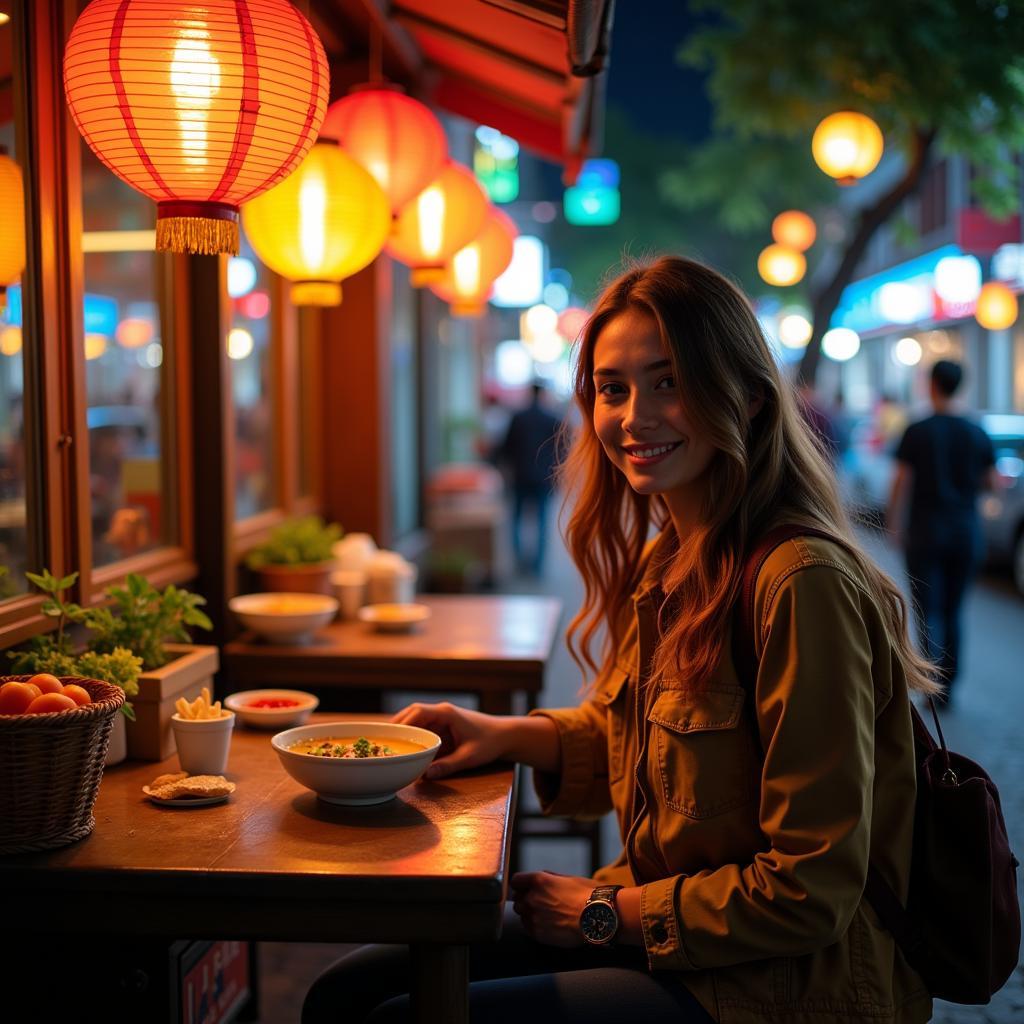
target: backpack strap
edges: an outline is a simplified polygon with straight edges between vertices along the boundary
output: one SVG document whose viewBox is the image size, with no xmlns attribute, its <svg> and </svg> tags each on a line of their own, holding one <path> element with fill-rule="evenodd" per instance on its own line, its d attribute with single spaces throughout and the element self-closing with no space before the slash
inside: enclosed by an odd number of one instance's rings
<svg viewBox="0 0 1024 1024">
<path fill-rule="evenodd" d="M 747 692 L 746 705 L 753 721 L 755 740 L 759 741 L 755 694 L 758 665 L 756 644 L 757 630 L 755 599 L 758 576 L 769 556 L 782 544 L 797 537 L 807 536 L 820 537 L 847 549 L 845 542 L 823 530 L 790 524 L 784 524 L 770 531 L 754 546 L 744 563 L 740 594 L 733 629 L 732 654 L 740 683 Z M 873 864 L 869 864 L 864 894 L 884 925 L 891 933 L 905 956 L 918 950 L 924 940 L 921 929 L 914 924 L 896 893 Z M 916 710 L 911 706 L 916 742 L 933 750 L 936 746 Z"/>
</svg>

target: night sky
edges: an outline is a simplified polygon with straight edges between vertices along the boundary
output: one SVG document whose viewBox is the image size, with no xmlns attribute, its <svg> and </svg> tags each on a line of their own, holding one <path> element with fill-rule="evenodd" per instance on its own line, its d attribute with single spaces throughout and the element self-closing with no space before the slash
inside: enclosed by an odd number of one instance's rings
<svg viewBox="0 0 1024 1024">
<path fill-rule="evenodd" d="M 697 141 L 709 134 L 711 111 L 704 90 L 702 74 L 677 64 L 675 53 L 679 45 L 700 21 L 688 11 L 686 0 L 619 0 L 614 16 L 606 99 L 606 105 L 625 112 L 636 129 L 650 135 L 674 136 L 684 141 Z"/>
</svg>

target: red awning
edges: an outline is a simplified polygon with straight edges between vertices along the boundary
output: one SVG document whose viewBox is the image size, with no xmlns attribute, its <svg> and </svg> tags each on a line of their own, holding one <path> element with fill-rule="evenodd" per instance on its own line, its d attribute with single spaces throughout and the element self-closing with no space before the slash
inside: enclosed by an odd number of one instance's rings
<svg viewBox="0 0 1024 1024">
<path fill-rule="evenodd" d="M 387 36 L 388 58 L 416 80 L 416 94 L 437 107 L 494 128 L 517 139 L 526 149 L 564 166 L 566 181 L 574 181 L 582 161 L 600 146 L 605 71 L 614 0 L 392 0 L 385 22 L 373 0 L 320 0 L 318 14 L 331 5 L 342 21 L 339 35 L 376 25 Z"/>
</svg>

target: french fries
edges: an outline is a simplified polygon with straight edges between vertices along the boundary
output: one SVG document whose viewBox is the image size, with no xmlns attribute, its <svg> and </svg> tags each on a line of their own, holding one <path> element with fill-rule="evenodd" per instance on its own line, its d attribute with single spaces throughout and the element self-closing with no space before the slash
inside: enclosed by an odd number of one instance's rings
<svg viewBox="0 0 1024 1024">
<path fill-rule="evenodd" d="M 220 701 L 212 702 L 209 688 L 204 686 L 199 697 L 190 703 L 183 698 L 178 698 L 175 705 L 178 713 L 183 719 L 196 720 L 214 719 L 222 717 L 230 713 L 222 710 Z"/>
</svg>

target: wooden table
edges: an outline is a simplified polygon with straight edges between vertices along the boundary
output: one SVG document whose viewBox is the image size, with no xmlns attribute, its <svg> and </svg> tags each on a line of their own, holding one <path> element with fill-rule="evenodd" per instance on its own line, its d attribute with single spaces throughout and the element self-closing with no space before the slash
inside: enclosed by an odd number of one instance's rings
<svg viewBox="0 0 1024 1024">
<path fill-rule="evenodd" d="M 512 766 L 497 766 L 434 783 L 420 782 L 401 791 L 395 801 L 370 808 L 347 808 L 325 804 L 286 775 L 270 746 L 269 734 L 238 727 L 233 737 L 228 775 L 238 788 L 226 804 L 184 810 L 155 806 L 144 797 L 140 788 L 162 772 L 178 769 L 176 756 L 158 765 L 130 762 L 105 772 L 95 809 L 96 829 L 90 837 L 58 851 L 0 858 L 0 877 L 9 921 L 44 922 L 47 934 L 60 933 L 317 942 L 394 942 L 411 944 L 414 968 L 414 1019 L 449 1024 L 468 1020 L 468 944 L 497 938 L 501 928 L 516 785 Z M 313 720 L 344 720 L 348 715 L 315 715 Z"/>
<path fill-rule="evenodd" d="M 326 627 L 305 645 L 274 645 L 247 634 L 224 647 L 222 660 L 232 690 L 261 686 L 332 687 L 373 690 L 465 692 L 477 695 L 481 710 L 491 713 L 511 713 L 513 693 L 525 692 L 529 708 L 535 706 L 536 696 L 543 687 L 544 670 L 555 641 L 561 609 L 558 599 L 538 596 L 422 595 L 416 599 L 431 608 L 432 617 L 409 634 L 387 634 L 374 631 L 362 622 L 336 622 Z"/>
</svg>

